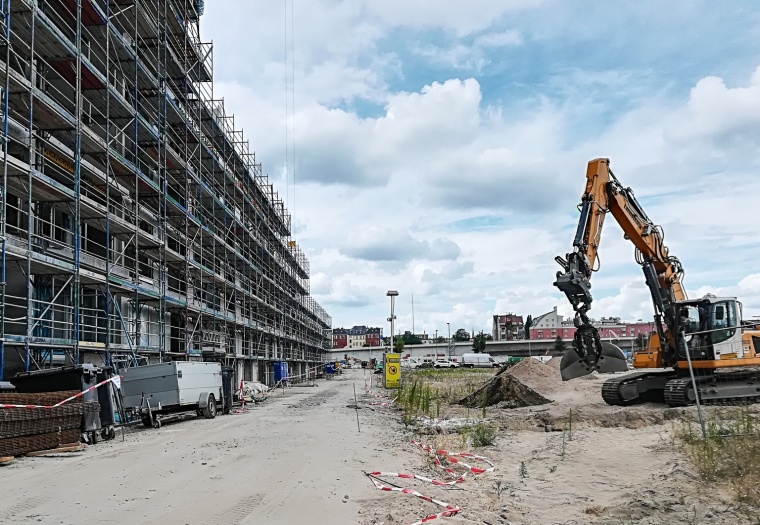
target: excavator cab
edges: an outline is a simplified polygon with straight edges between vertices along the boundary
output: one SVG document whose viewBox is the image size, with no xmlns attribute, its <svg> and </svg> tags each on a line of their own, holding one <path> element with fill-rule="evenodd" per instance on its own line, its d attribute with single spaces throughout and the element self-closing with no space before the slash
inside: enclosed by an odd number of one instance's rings
<svg viewBox="0 0 760 525">
<path fill-rule="evenodd" d="M 741 333 L 741 304 L 734 298 L 720 298 L 709 294 L 699 299 L 678 302 L 676 306 L 678 313 L 676 332 L 684 334 L 685 344 L 693 361 L 718 360 L 736 356 L 742 352 Z M 679 360 L 687 360 L 683 343 L 677 346 Z"/>
</svg>

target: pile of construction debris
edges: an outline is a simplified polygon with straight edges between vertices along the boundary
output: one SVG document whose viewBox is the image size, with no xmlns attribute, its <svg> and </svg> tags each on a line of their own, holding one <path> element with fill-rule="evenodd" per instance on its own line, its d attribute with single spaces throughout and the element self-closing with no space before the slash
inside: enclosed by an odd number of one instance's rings
<svg viewBox="0 0 760 525">
<path fill-rule="evenodd" d="M 252 403 L 261 402 L 267 399 L 265 394 L 272 389 L 262 383 L 257 381 L 241 381 L 240 387 L 235 394 L 238 399 L 244 403 Z"/>
</svg>

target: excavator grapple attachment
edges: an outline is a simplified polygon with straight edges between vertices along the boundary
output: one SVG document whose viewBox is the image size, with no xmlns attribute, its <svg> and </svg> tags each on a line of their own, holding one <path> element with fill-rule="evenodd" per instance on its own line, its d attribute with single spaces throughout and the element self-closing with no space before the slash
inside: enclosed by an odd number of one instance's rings
<svg viewBox="0 0 760 525">
<path fill-rule="evenodd" d="M 627 372 L 628 367 L 625 355 L 619 347 L 611 343 L 601 341 L 596 328 L 589 326 L 579 327 L 574 338 L 575 347 L 567 350 L 560 361 L 560 369 L 562 380 L 566 381 L 590 374 L 594 371 L 601 373 Z"/>
</svg>

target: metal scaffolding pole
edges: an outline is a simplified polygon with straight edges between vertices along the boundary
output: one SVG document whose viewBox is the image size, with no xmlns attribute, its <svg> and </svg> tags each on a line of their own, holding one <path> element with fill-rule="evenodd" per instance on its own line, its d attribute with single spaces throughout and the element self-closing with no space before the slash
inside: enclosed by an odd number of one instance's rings
<svg viewBox="0 0 760 525">
<path fill-rule="evenodd" d="M 76 86 L 75 91 L 76 95 L 76 131 L 74 153 L 74 183 L 75 205 L 74 230 L 74 275 L 73 300 L 74 306 L 73 310 L 74 346 L 73 358 L 75 365 L 80 362 L 79 348 L 80 344 L 81 284 L 81 251 L 82 247 L 81 236 L 82 229 L 81 218 L 81 150 L 82 128 L 82 24 L 82 0 L 76 0 Z"/>
<path fill-rule="evenodd" d="M 5 308 L 6 298 L 5 294 L 6 284 L 6 213 L 7 209 L 8 149 L 9 140 L 8 136 L 9 80 L 9 68 L 6 66 L 3 84 L 2 103 L 3 132 L 2 141 L 2 179 L 3 183 L 0 188 L 0 381 L 4 379 L 5 363 Z M 4 39 L 3 44 L 5 48 L 5 64 L 10 63 L 10 0 L 0 0 L 1 17 L 5 26 L 2 34 Z"/>
</svg>

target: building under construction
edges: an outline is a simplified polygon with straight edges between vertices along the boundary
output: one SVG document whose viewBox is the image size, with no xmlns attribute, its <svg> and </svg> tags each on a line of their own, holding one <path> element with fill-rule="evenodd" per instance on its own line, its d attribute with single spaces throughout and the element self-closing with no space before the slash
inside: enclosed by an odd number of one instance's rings
<svg viewBox="0 0 760 525">
<path fill-rule="evenodd" d="M 291 237 L 290 215 L 220 100 L 213 99 L 212 45 L 200 41 L 199 26 L 203 0 L 0 0 L 0 82 L 2 86 L 2 185 L 0 201 L 0 380 L 25 370 L 83 362 L 123 367 L 168 360 L 216 360 L 235 367 L 237 379 L 271 381 L 273 361 L 288 361 L 292 375 L 321 362 L 331 318 L 309 294 L 309 262 Z"/>
</svg>

